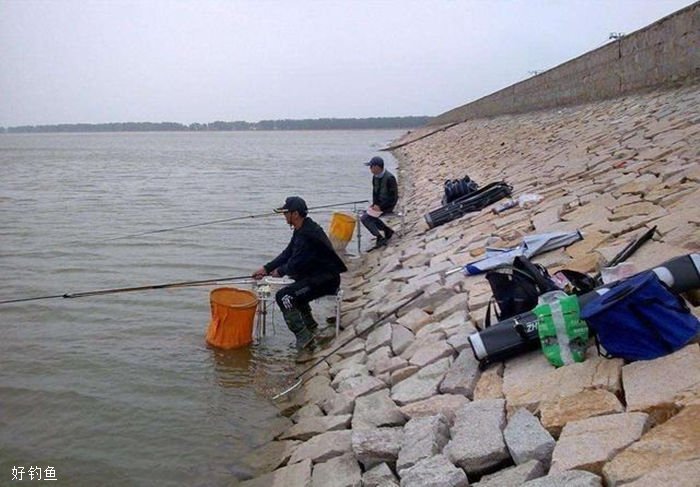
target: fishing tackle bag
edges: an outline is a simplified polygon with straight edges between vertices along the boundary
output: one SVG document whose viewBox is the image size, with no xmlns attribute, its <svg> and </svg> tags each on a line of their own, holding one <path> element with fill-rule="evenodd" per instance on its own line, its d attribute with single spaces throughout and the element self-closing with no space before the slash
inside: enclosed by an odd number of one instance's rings
<svg viewBox="0 0 700 487">
<path fill-rule="evenodd" d="M 501 266 L 488 272 L 484 275 L 490 285 L 493 295 L 488 304 L 485 319 L 485 327 L 489 327 L 491 323 L 491 312 L 492 304 L 495 303 L 494 311 L 498 321 L 503 320 L 524 312 L 533 310 L 538 305 L 538 297 L 546 292 L 559 289 L 553 281 L 544 267 L 533 263 L 523 256 L 516 256 L 512 265 Z"/>
<path fill-rule="evenodd" d="M 669 354 L 683 347 L 695 337 L 700 330 L 700 322 L 691 312 L 681 297 L 672 293 L 653 271 L 647 271 L 636 275 L 612 287 L 609 291 L 586 304 L 581 311 L 581 316 L 595 335 L 597 343 L 603 347 L 609 357 L 618 357 L 628 360 L 648 360 Z"/>
</svg>

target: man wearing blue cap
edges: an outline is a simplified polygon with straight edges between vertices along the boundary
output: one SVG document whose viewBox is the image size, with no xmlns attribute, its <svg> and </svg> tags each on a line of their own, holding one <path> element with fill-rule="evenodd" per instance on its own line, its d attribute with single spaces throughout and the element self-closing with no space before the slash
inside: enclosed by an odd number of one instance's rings
<svg viewBox="0 0 700 487">
<path fill-rule="evenodd" d="M 390 172 L 384 168 L 384 160 L 380 157 L 376 156 L 364 165 L 368 165 L 373 176 L 372 183 L 373 192 L 372 205 L 361 215 L 360 220 L 369 232 L 377 238 L 376 245 L 371 250 L 386 246 L 394 231 L 385 224 L 380 218 L 381 214 L 390 213 L 393 211 L 398 199 L 398 188 L 395 176 Z"/>
<path fill-rule="evenodd" d="M 313 347 L 314 334 L 318 326 L 311 313 L 310 301 L 326 295 L 335 294 L 340 286 L 340 273 L 347 271 L 347 267 L 336 253 L 323 229 L 307 215 L 308 209 L 305 201 L 296 195 L 287 198 L 283 206 L 273 211 L 284 214 L 286 222 L 294 229 L 290 243 L 277 257 L 253 273 L 254 278 L 259 279 L 267 275 L 277 277 L 290 276 L 295 282 L 280 289 L 276 294 L 276 300 L 288 327 L 295 334 L 297 350 Z"/>
</svg>

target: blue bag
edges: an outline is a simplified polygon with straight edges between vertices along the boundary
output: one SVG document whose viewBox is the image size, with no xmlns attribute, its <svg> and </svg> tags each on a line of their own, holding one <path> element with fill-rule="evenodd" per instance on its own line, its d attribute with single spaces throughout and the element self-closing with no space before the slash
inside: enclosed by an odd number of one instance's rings
<svg viewBox="0 0 700 487">
<path fill-rule="evenodd" d="M 673 294 L 654 272 L 647 271 L 636 275 L 612 287 L 609 291 L 586 304 L 581 311 L 581 318 L 586 320 L 597 340 L 605 349 L 609 356 L 623 358 L 627 360 L 650 360 L 673 352 L 681 348 L 700 332 L 700 322 L 690 311 L 681 297 Z"/>
</svg>

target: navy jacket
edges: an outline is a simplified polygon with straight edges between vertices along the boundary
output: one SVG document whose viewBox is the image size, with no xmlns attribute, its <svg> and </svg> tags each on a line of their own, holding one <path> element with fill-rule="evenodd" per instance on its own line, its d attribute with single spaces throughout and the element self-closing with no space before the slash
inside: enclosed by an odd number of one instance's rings
<svg viewBox="0 0 700 487">
<path fill-rule="evenodd" d="M 398 200 L 398 188 L 395 176 L 387 170 L 384 170 L 384 174 L 380 177 L 373 177 L 372 181 L 373 191 L 373 204 L 379 206 L 379 207 L 383 213 L 392 212 Z"/>
<path fill-rule="evenodd" d="M 268 273 L 276 269 L 281 276 L 287 275 L 296 280 L 322 274 L 333 274 L 338 275 L 348 269 L 334 250 L 330 241 L 321 227 L 310 218 L 306 217 L 301 227 L 294 230 L 290 243 L 277 257 L 263 266 Z"/>
</svg>

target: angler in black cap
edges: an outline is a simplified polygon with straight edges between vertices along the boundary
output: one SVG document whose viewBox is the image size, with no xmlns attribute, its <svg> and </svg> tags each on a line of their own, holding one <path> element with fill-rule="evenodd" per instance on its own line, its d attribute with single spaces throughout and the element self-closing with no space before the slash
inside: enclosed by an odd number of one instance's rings
<svg viewBox="0 0 700 487">
<path fill-rule="evenodd" d="M 384 169 L 384 160 L 380 157 L 376 156 L 364 165 L 368 165 L 373 176 L 372 183 L 373 192 L 372 205 L 361 215 L 360 220 L 370 233 L 377 238 L 376 245 L 372 250 L 385 246 L 394 233 L 379 217 L 383 214 L 392 212 L 398 200 L 398 188 L 395 176 L 389 171 Z"/>
<path fill-rule="evenodd" d="M 267 275 L 277 277 L 288 276 L 296 281 L 292 284 L 282 288 L 276 294 L 276 301 L 290 330 L 295 334 L 297 350 L 308 348 L 313 344 L 314 334 L 318 326 L 312 315 L 309 302 L 320 297 L 336 293 L 340 284 L 340 273 L 347 271 L 346 266 L 336 253 L 323 229 L 307 215 L 308 210 L 305 201 L 296 195 L 287 198 L 283 206 L 273 211 L 284 214 L 286 221 L 293 229 L 291 241 L 285 249 L 274 259 L 253 273 L 254 278 L 259 279 Z"/>
</svg>

